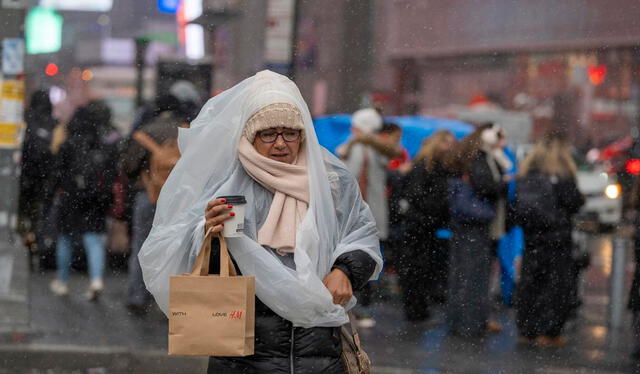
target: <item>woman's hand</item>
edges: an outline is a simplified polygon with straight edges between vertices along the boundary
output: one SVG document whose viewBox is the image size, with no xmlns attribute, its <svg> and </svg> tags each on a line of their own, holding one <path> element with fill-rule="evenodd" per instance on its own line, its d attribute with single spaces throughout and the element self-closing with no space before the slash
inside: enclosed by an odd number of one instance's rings
<svg viewBox="0 0 640 374">
<path fill-rule="evenodd" d="M 332 295 L 334 304 L 338 304 L 344 306 L 349 302 L 353 294 L 352 286 L 350 281 L 346 274 L 339 269 L 334 269 L 324 278 L 323 283 Z"/>
<path fill-rule="evenodd" d="M 226 204 L 226 199 L 215 199 L 210 201 L 207 205 L 205 212 L 205 220 L 206 220 L 204 228 L 205 235 L 209 228 L 213 228 L 212 233 L 218 233 L 222 231 L 224 226 L 224 221 L 229 219 L 236 214 L 230 210 L 234 207 L 230 204 Z"/>
</svg>

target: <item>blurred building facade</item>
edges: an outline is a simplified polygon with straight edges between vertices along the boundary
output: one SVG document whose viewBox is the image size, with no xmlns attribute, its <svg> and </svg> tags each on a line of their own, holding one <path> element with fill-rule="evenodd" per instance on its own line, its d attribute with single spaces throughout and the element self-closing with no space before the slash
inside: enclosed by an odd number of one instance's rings
<svg viewBox="0 0 640 374">
<path fill-rule="evenodd" d="M 640 98 L 640 54 L 635 50 L 640 42 L 640 3 L 634 0 L 565 0 L 561 2 L 546 0 L 427 1 L 423 0 L 328 0 L 324 1 L 288 0 L 297 5 L 295 38 L 296 54 L 292 61 L 295 78 L 314 114 L 349 112 L 373 100 L 389 114 L 424 114 L 451 115 L 450 105 L 467 105 L 480 99 L 489 101 L 508 110 L 528 111 L 535 122 L 534 136 L 552 130 L 568 133 L 576 143 L 598 145 L 628 134 L 630 126 L 635 125 Z M 218 29 L 214 42 L 215 88 L 222 89 L 269 65 L 265 58 L 265 33 L 275 22 L 267 16 L 270 3 L 281 3 L 287 0 L 256 2 L 245 0 L 234 3 L 241 14 L 238 20 Z"/>
<path fill-rule="evenodd" d="M 482 95 L 508 109 L 529 111 L 533 115 L 536 135 L 552 129 L 568 133 L 577 144 L 600 145 L 628 134 L 630 126 L 635 125 L 640 97 L 640 55 L 637 50 L 640 40 L 640 3 L 630 0 L 587 1 L 579 0 L 552 1 L 502 0 L 472 1 L 458 0 L 446 1 L 394 0 L 377 4 L 384 8 L 385 21 L 378 24 L 386 28 L 381 69 L 393 69 L 393 87 L 380 87 L 393 90 L 395 112 L 444 113 L 449 104 L 467 104 Z"/>
<path fill-rule="evenodd" d="M 294 77 L 314 115 L 353 111 L 365 105 L 377 104 L 388 114 L 431 114 L 453 117 L 452 105 L 464 106 L 484 100 L 506 109 L 530 113 L 535 123 L 534 136 L 553 129 L 568 133 L 578 144 L 601 145 L 629 133 L 629 128 L 636 124 L 640 99 L 640 22 L 640 4 L 635 0 L 538 0 L 449 0 L 322 0 L 201 0 L 203 15 L 199 22 L 206 28 L 205 59 L 212 64 L 212 82 L 202 83 L 203 93 L 212 95 L 267 67 Z M 176 15 L 158 12 L 158 0 L 114 0 L 112 8 L 106 12 L 60 11 L 66 21 L 62 49 L 59 53 L 30 56 L 28 63 L 33 86 L 48 85 L 74 86 L 83 84 L 64 81 L 81 74 L 73 68 L 93 68 L 92 88 L 96 96 L 107 96 L 125 113 L 131 113 L 135 94 L 135 38 L 147 35 L 153 37 L 145 56 L 148 68 L 145 74 L 144 96 L 150 99 L 155 92 L 156 61 L 168 58 L 187 61 L 181 41 L 184 25 Z M 50 61 L 59 64 L 61 74 L 50 78 L 41 73 Z M 78 88 L 77 101 L 91 96 Z M 30 0 L 34 6 L 41 0 Z"/>
</svg>

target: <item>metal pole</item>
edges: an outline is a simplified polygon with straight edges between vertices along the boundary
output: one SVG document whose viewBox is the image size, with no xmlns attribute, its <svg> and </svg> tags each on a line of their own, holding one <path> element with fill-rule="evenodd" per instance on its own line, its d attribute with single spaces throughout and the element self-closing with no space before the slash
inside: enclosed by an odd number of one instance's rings
<svg viewBox="0 0 640 374">
<path fill-rule="evenodd" d="M 18 239 L 15 231 L 17 221 L 18 205 L 21 144 L 13 144 L 0 149 L 0 215 L 0 311 L 0 335 L 8 332 L 15 333 L 26 332 L 29 328 L 29 265 L 27 251 Z M 25 17 L 25 8 L 8 7 L 5 1 L 0 6 L 0 41 L 10 38 L 23 38 L 23 25 Z M 24 96 L 24 92 L 17 94 L 23 88 L 19 88 L 9 97 L 5 96 L 10 90 L 8 83 L 12 81 L 19 87 L 24 83 L 24 77 L 14 72 L 3 70 L 4 80 L 1 96 L 3 101 L 21 101 L 16 97 Z M 16 112 L 11 112 L 12 108 L 6 108 L 3 104 L 3 116 L 11 113 L 12 117 L 16 116 Z M 21 120 L 13 117 L 12 121 Z M 4 65 L 0 69 L 4 69 Z"/>
<path fill-rule="evenodd" d="M 624 294 L 625 272 L 627 240 L 621 237 L 615 237 L 613 240 L 612 263 L 612 269 L 610 279 L 609 321 L 609 324 L 612 329 L 619 329 L 622 325 L 622 318 L 624 307 Z"/>
<path fill-rule="evenodd" d="M 145 60 L 147 48 L 149 43 L 148 39 L 143 37 L 135 38 L 136 52 L 135 60 L 136 74 L 136 109 L 139 109 L 144 103 L 144 82 Z"/>
<path fill-rule="evenodd" d="M 297 50 L 298 38 L 298 28 L 300 13 L 300 7 L 301 5 L 299 0 L 294 0 L 294 6 L 293 21 L 291 39 L 291 56 L 289 65 L 287 75 L 292 81 L 295 81 L 296 69 L 296 60 L 298 52 Z"/>
</svg>

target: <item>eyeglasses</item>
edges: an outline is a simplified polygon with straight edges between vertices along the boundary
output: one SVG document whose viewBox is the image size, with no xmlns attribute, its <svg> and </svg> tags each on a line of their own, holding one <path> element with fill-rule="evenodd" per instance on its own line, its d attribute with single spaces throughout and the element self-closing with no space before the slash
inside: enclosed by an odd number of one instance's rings
<svg viewBox="0 0 640 374">
<path fill-rule="evenodd" d="M 278 132 L 274 130 L 265 130 L 258 133 L 258 136 L 263 143 L 272 143 L 276 142 L 278 136 L 282 135 L 282 137 L 285 142 L 294 142 L 299 140 L 301 134 L 300 130 L 287 129 L 281 132 Z"/>
</svg>

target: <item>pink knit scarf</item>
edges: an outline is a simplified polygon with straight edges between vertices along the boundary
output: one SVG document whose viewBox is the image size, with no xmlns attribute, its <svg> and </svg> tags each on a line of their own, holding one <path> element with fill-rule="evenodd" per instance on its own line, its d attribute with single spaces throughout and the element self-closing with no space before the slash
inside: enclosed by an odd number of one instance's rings
<svg viewBox="0 0 640 374">
<path fill-rule="evenodd" d="M 309 201 L 309 187 L 304 142 L 300 149 L 296 161 L 292 164 L 283 163 L 266 157 L 259 154 L 245 136 L 242 136 L 239 146 L 239 159 L 247 173 L 265 188 L 274 193 L 273 200 L 266 220 L 258 232 L 258 243 L 277 249 L 279 253 L 292 253 L 295 247 L 295 237 L 298 226 L 306 214 Z"/>
</svg>

